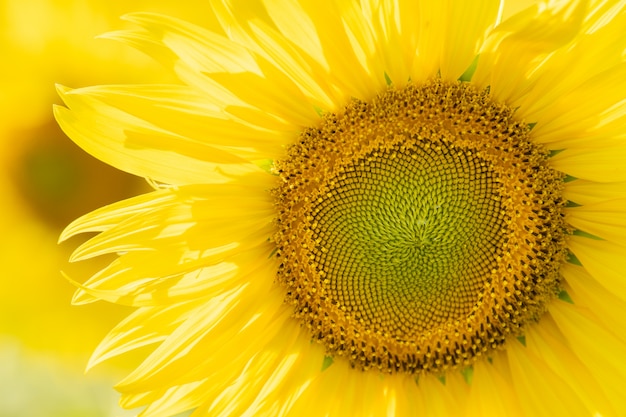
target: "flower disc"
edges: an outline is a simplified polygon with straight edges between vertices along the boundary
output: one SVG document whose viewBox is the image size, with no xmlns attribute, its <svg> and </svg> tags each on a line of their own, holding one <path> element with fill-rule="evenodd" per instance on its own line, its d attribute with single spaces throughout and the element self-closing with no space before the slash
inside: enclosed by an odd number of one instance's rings
<svg viewBox="0 0 626 417">
<path fill-rule="evenodd" d="M 276 191 L 279 231 L 276 236 L 281 264 L 277 278 L 287 289 L 287 301 L 295 305 L 295 314 L 309 329 L 313 338 L 324 344 L 330 356 L 345 356 L 360 369 L 376 368 L 386 372 L 407 372 L 440 371 L 471 363 L 479 356 L 503 344 L 508 336 L 520 334 L 523 325 L 537 319 L 559 288 L 559 266 L 565 257 L 562 187 L 562 176 L 548 166 L 546 151 L 530 141 L 528 126 L 515 120 L 512 109 L 492 101 L 486 91 L 478 92 L 470 84 L 435 81 L 422 85 L 389 90 L 369 103 L 354 100 L 342 113 L 325 115 L 320 128 L 306 130 L 285 159 L 277 164 L 283 183 Z"/>
</svg>

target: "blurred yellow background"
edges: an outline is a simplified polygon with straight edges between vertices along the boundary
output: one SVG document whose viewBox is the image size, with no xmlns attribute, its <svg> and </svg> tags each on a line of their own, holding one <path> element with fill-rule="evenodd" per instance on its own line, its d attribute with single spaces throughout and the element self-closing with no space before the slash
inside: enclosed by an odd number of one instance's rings
<svg viewBox="0 0 626 417">
<path fill-rule="evenodd" d="M 62 270 L 78 281 L 84 281 L 98 265 L 70 265 L 66 260 L 78 241 L 71 241 L 60 246 L 56 244 L 59 233 L 68 222 L 93 209 L 149 189 L 144 181 L 114 170 L 88 156 L 63 135 L 52 117 L 52 103 L 58 103 L 54 83 L 75 87 L 111 83 L 174 81 L 170 74 L 142 54 L 125 45 L 95 37 L 101 33 L 126 27 L 118 16 L 133 11 L 150 11 L 167 13 L 200 24 L 210 23 L 211 17 L 207 1 L 128 0 L 121 2 L 98 0 L 0 0 L 0 200 L 2 211 L 0 218 L 0 263 L 2 270 L 0 281 L 0 417 L 54 417 L 128 416 L 136 414 L 119 408 L 113 386 L 127 365 L 123 361 L 102 365 L 84 376 L 84 368 L 90 354 L 104 335 L 128 312 L 123 309 L 99 303 L 83 306 L 70 305 L 74 287 L 60 275 Z"/>
</svg>

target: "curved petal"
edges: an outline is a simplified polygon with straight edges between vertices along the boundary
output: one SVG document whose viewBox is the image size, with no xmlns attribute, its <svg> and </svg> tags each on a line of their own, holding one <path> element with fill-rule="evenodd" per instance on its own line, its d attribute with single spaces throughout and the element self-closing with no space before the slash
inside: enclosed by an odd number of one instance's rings
<svg viewBox="0 0 626 417">
<path fill-rule="evenodd" d="M 626 198 L 621 198 L 595 203 L 591 203 L 580 207 L 576 207 L 567 209 L 567 221 L 576 228 L 598 237 L 618 243 L 626 246 L 626 215 Z"/>
<path fill-rule="evenodd" d="M 132 251 L 150 251 L 183 248 L 189 253 L 199 254 L 224 247 L 232 243 L 242 244 L 246 242 L 246 237 L 257 233 L 266 234 L 273 218 L 273 203 L 265 189 L 244 183 L 232 183 L 220 185 L 198 185 L 169 190 L 176 198 L 155 201 L 153 206 L 135 215 L 129 215 L 113 227 L 104 227 L 101 233 L 93 237 L 77 248 L 72 256 L 72 261 L 86 259 L 110 253 Z M 101 220 L 109 222 L 105 210 L 86 215 L 70 225 L 73 233 L 83 232 L 82 226 L 88 226 L 90 230 L 98 229 L 96 221 Z M 229 235 L 220 235 L 214 231 L 225 222 L 233 222 Z M 126 203 L 131 206 L 135 200 L 131 199 Z"/>
<path fill-rule="evenodd" d="M 207 396 L 216 398 L 244 368 L 247 362 L 277 335 L 286 320 L 290 320 L 289 312 L 281 302 L 282 294 L 270 285 L 266 285 L 260 279 L 258 283 L 253 281 L 205 302 L 172 332 L 135 370 L 116 386 L 131 403 L 126 405 L 135 407 L 153 401 L 159 397 L 162 390 L 212 377 L 215 385 Z M 143 393 L 149 394 L 146 398 Z"/>
<path fill-rule="evenodd" d="M 451 0 L 439 2 L 422 1 L 422 4 L 429 4 L 443 8 L 437 13 L 444 17 L 433 21 L 441 20 L 445 23 L 437 37 L 439 42 L 443 42 L 440 63 L 440 73 L 442 78 L 452 80 L 458 79 L 466 71 L 480 51 L 482 45 L 487 35 L 487 30 L 496 25 L 500 4 L 500 0 L 485 0 L 468 2 L 463 0 Z M 483 64 L 479 61 L 479 66 Z"/>
<path fill-rule="evenodd" d="M 543 360 L 546 365 L 553 371 L 574 391 L 577 398 L 584 403 L 589 415 L 596 413 L 607 416 L 615 415 L 615 411 L 604 394 L 601 386 L 587 367 L 572 351 L 569 346 L 568 335 L 561 333 L 550 314 L 546 313 L 542 318 L 539 325 L 530 326 L 525 333 L 526 341 L 526 349 Z M 557 299 L 554 303 L 564 303 Z"/>
<path fill-rule="evenodd" d="M 228 176 L 260 171 L 258 167 L 231 153 L 206 144 L 194 142 L 187 138 L 170 133 L 146 121 L 122 111 L 78 90 L 73 91 L 61 88 L 60 93 L 68 108 L 55 106 L 55 117 L 65 133 L 87 152 L 101 160 L 121 170 L 161 182 L 173 184 L 211 183 L 228 181 Z"/>
<path fill-rule="evenodd" d="M 621 146 L 614 145 L 612 146 L 601 143 L 598 143 L 594 146 L 582 148 L 566 149 L 551 158 L 550 162 L 553 167 L 574 177 L 599 182 L 615 182 L 626 181 L 626 164 L 623 163 L 626 158 L 626 138 L 621 138 Z"/>
<path fill-rule="evenodd" d="M 520 405 L 527 415 L 531 416 L 542 415 L 562 415 L 586 417 L 596 411 L 588 409 L 564 379 L 548 367 L 544 361 L 533 352 L 514 339 L 507 346 L 507 354 L 511 370 L 512 380 L 518 395 Z"/>
<path fill-rule="evenodd" d="M 566 184 L 563 194 L 568 201 L 581 205 L 603 202 L 609 200 L 626 198 L 626 182 L 604 182 L 600 183 L 594 181 L 578 179 L 580 180 L 571 181 Z"/>
<path fill-rule="evenodd" d="M 139 348 L 162 342 L 185 320 L 193 313 L 200 303 L 182 303 L 165 307 L 146 307 L 138 309 L 127 317 L 111 330 L 95 349 L 87 365 L 87 370 L 107 360 Z"/>
<path fill-rule="evenodd" d="M 533 74 L 540 69 L 543 61 L 557 49 L 566 45 L 580 32 L 587 7 L 586 0 L 559 3 L 560 7 L 541 8 L 537 6 L 526 9 L 501 23 L 490 33 L 480 54 L 480 62 L 472 81 L 484 87 L 490 86 L 491 91 L 495 98 L 514 107 L 519 106 L 518 102 L 533 89 L 537 81 Z"/>
<path fill-rule="evenodd" d="M 579 236 L 571 236 L 568 245 L 571 250 L 581 262 L 583 267 L 599 282 L 605 287 L 622 299 L 626 301 L 626 280 L 623 279 L 626 275 L 626 263 L 624 259 L 624 246 L 618 245 L 612 242 L 597 240 Z"/>
<path fill-rule="evenodd" d="M 79 91 L 81 95 L 96 99 L 133 117 L 140 119 L 169 134 L 186 139 L 189 143 L 207 146 L 207 152 L 217 149 L 231 153 L 249 161 L 268 158 L 276 158 L 282 154 L 284 146 L 294 140 L 294 133 L 259 127 L 247 123 L 228 113 L 226 108 L 216 103 L 205 94 L 189 86 L 169 85 L 122 85 L 118 86 L 104 86 L 84 88 Z"/>
<path fill-rule="evenodd" d="M 597 380 L 601 382 L 606 395 L 619 415 L 626 413 L 626 404 L 623 400 L 622 382 L 626 377 L 626 363 L 622 360 L 626 355 L 626 344 L 615 338 L 586 314 L 584 310 L 573 305 L 561 302 L 551 306 L 550 313 L 563 333 L 567 335 L 570 342 L 569 346 L 587 367 Z"/>
<path fill-rule="evenodd" d="M 511 382 L 506 380 L 495 370 L 493 365 L 487 361 L 478 361 L 473 366 L 473 375 L 468 400 L 467 417 L 502 416 L 519 417 L 525 416 L 524 415 L 514 391 L 510 386 Z"/>
<path fill-rule="evenodd" d="M 59 242 L 63 242 L 81 233 L 100 232 L 107 231 L 126 219 L 150 210 L 156 206 L 163 206 L 176 203 L 176 194 L 172 192 L 172 188 L 166 188 L 133 197 L 129 199 L 120 201 L 104 207 L 95 210 L 75 220 L 67 226 L 60 236 Z"/>
<path fill-rule="evenodd" d="M 601 324 L 616 337 L 626 343 L 626 323 L 623 319 L 623 312 L 626 311 L 626 301 L 608 289 L 602 286 L 600 282 L 596 280 L 582 267 L 568 263 L 562 266 L 561 271 L 569 287 L 567 290 L 574 304 L 590 311 L 596 321 Z"/>
<path fill-rule="evenodd" d="M 226 104 L 251 107 L 262 111 L 266 116 L 258 115 L 261 121 L 247 120 L 253 124 L 263 125 L 270 114 L 274 119 L 274 123 L 281 123 L 290 126 L 307 126 L 315 122 L 318 117 L 314 109 L 314 104 L 302 92 L 299 86 L 287 77 L 281 69 L 269 62 L 263 63 L 263 59 L 248 48 L 227 38 L 186 22 L 160 15 L 143 13 L 127 15 L 125 19 L 139 25 L 140 29 L 109 34 L 107 37 L 130 43 L 142 50 L 154 51 L 157 59 L 174 68 L 182 80 L 211 96 L 217 94 L 224 96 Z M 261 90 L 264 94 L 251 94 Z"/>
</svg>

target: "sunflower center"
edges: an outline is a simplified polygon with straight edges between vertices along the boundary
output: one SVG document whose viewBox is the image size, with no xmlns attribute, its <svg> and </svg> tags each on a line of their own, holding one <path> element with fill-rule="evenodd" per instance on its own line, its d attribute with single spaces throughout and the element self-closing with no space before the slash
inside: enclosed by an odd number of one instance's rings
<svg viewBox="0 0 626 417">
<path fill-rule="evenodd" d="M 287 301 L 295 305 L 295 314 L 311 332 L 313 338 L 324 344 L 330 356 L 345 356 L 356 367 L 363 369 L 376 368 L 386 372 L 437 372 L 470 364 L 479 356 L 504 344 L 508 337 L 520 334 L 525 324 L 537 320 L 559 288 L 558 267 L 565 257 L 562 185 L 562 176 L 548 166 L 546 152 L 529 140 L 529 127 L 516 121 L 510 108 L 492 101 L 486 91 L 476 91 L 470 84 L 433 81 L 421 86 L 410 85 L 400 90 L 391 89 L 369 103 L 354 100 L 342 113 L 325 115 L 320 127 L 305 131 L 286 159 L 276 164 L 284 183 L 276 190 L 279 231 L 275 238 L 281 263 L 277 279 L 287 289 Z"/>
</svg>

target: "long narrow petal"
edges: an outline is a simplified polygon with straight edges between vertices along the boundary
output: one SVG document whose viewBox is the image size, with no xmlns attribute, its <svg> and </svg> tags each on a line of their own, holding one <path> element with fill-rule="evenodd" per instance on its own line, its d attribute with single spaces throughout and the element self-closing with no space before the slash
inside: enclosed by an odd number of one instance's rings
<svg viewBox="0 0 626 417">
<path fill-rule="evenodd" d="M 260 171 L 256 166 L 231 153 L 203 143 L 193 142 L 188 138 L 170 133 L 146 121 L 124 112 L 88 95 L 60 88 L 60 94 L 69 108 L 55 106 L 55 117 L 66 134 L 72 137 L 75 142 L 90 154 L 119 169 L 165 183 L 174 184 L 208 183 L 225 182 L 228 174 L 232 175 Z"/>
<path fill-rule="evenodd" d="M 519 398 L 519 403 L 528 416 L 543 415 L 562 415 L 587 417 L 597 410 L 589 410 L 563 378 L 550 369 L 543 360 L 516 340 L 512 340 L 507 347 L 507 352 L 511 369 L 512 379 Z"/>
<path fill-rule="evenodd" d="M 574 304 L 590 311 L 596 321 L 622 341 L 626 342 L 626 324 L 622 319 L 623 312 L 626 311 L 626 301 L 608 289 L 602 286 L 600 282 L 596 280 L 582 267 L 568 263 L 560 268 L 568 286 L 568 292 Z"/>
<path fill-rule="evenodd" d="M 620 198 L 596 203 L 592 203 L 579 207 L 575 207 L 568 210 L 568 222 L 573 226 L 581 230 L 601 238 L 615 242 L 626 246 L 626 216 L 623 215 L 626 210 L 626 198 Z"/>
<path fill-rule="evenodd" d="M 570 349 L 584 362 L 590 371 L 602 384 L 604 391 L 619 415 L 624 415 L 626 411 L 626 404 L 623 397 L 622 381 L 626 378 L 626 362 L 622 361 L 626 354 L 626 345 L 611 335 L 608 331 L 597 324 L 592 317 L 587 316 L 584 310 L 573 305 L 565 303 L 557 303 L 551 308 L 550 313 L 563 333 L 568 335 Z"/>
</svg>

